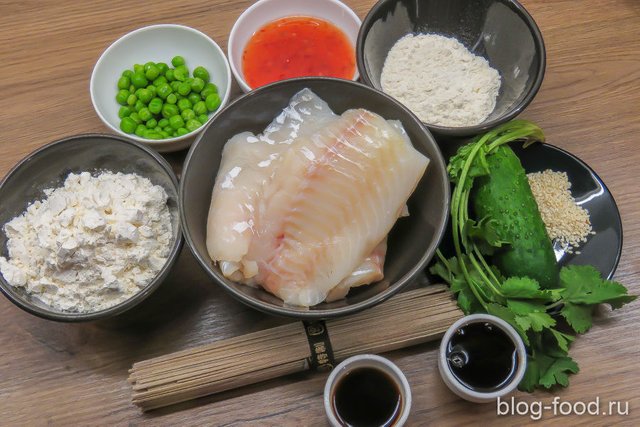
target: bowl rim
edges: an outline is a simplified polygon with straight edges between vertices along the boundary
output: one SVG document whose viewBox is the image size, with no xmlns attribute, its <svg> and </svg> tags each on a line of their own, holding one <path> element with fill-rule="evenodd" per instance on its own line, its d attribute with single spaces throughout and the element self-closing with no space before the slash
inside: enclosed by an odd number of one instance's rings
<svg viewBox="0 0 640 427">
<path fill-rule="evenodd" d="M 70 313 L 52 311 L 28 302 L 14 296 L 10 290 L 12 287 L 6 281 L 4 276 L 0 273 L 0 291 L 13 303 L 20 308 L 29 313 L 48 320 L 71 323 L 95 320 L 114 316 L 123 313 L 141 302 L 157 289 L 166 277 L 176 261 L 184 243 L 181 221 L 177 221 L 177 237 L 171 249 L 166 262 L 156 275 L 154 279 L 141 290 L 128 299 L 118 304 L 103 310 L 86 313 Z M 132 146 L 153 157 L 169 177 L 179 198 L 178 180 L 169 163 L 158 153 L 140 143 L 116 135 L 101 133 L 85 133 L 65 137 L 46 144 L 28 154 L 12 167 L 0 182 L 0 190 L 4 188 L 7 183 L 19 169 L 35 158 L 42 156 L 53 147 L 60 145 L 77 143 L 88 138 L 96 138 L 108 140 L 115 140 Z"/>
<path fill-rule="evenodd" d="M 239 97 L 224 108 L 223 112 L 245 102 L 249 99 L 275 87 L 312 81 L 329 82 L 347 85 L 353 85 L 375 93 L 383 97 L 414 119 L 435 149 L 436 156 L 429 162 L 440 162 L 443 166 L 441 173 L 443 198 L 442 205 L 443 214 L 440 223 L 436 225 L 433 237 L 425 247 L 424 253 L 418 262 L 399 279 L 380 292 L 365 300 L 348 306 L 321 310 L 309 310 L 305 311 L 285 306 L 276 306 L 256 299 L 226 284 L 224 278 L 211 268 L 211 261 L 208 256 L 202 256 L 196 249 L 184 211 L 185 199 L 185 174 L 188 170 L 196 149 L 202 143 L 206 129 L 198 136 L 188 152 L 184 162 L 179 194 L 179 209 L 183 232 L 187 245 L 198 262 L 212 280 L 237 299 L 249 306 L 268 314 L 304 320 L 314 320 L 334 318 L 356 313 L 385 301 L 400 291 L 414 280 L 426 267 L 433 257 L 444 236 L 449 220 L 450 196 L 450 184 L 446 169 L 446 162 L 438 144 L 431 133 L 412 112 L 398 101 L 383 92 L 364 84 L 348 80 L 328 77 L 302 77 L 279 81 L 261 87 Z M 212 126 L 213 121 L 207 127 Z"/>
<path fill-rule="evenodd" d="M 229 34 L 227 45 L 228 59 L 233 75 L 243 92 L 246 93 L 259 88 L 251 88 L 245 80 L 241 71 L 235 64 L 232 53 L 236 46 L 236 34 L 239 29 L 241 23 L 259 7 L 263 4 L 282 0 L 258 0 L 242 12 L 235 21 Z M 357 37 L 362 26 L 362 21 L 358 15 L 346 4 L 339 0 L 313 0 L 317 2 L 323 1 L 327 3 L 331 3 L 341 8 L 353 20 L 358 23 L 358 34 L 356 34 L 356 44 L 354 47 L 356 59 L 356 65 L 352 81 L 357 81 L 360 77 L 360 73 L 357 64 Z M 288 16 L 302 16 L 293 14 Z M 341 27 L 340 30 L 346 33 Z M 270 21 L 265 21 L 264 25 Z M 314 76 L 305 76 L 308 77 L 316 77 Z M 244 49 L 244 46 L 239 48 Z"/>
<path fill-rule="evenodd" d="M 201 31 L 194 28 L 178 24 L 155 24 L 136 29 L 123 35 L 109 45 L 102 53 L 93 67 L 90 79 L 89 90 L 92 104 L 96 113 L 101 120 L 107 127 L 118 135 L 155 148 L 162 149 L 178 142 L 186 140 L 195 136 L 204 129 L 205 125 L 209 123 L 223 108 L 229 101 L 233 81 L 232 80 L 229 61 L 224 52 L 216 42 L 206 34 Z M 169 28 L 182 30 L 193 33 L 203 38 L 210 43 L 216 52 L 223 60 L 225 71 L 225 77 L 227 81 L 227 87 L 218 110 L 210 114 L 208 120 L 200 128 L 181 136 L 159 140 L 151 140 L 139 137 L 135 134 L 127 134 L 117 127 L 112 125 L 101 112 L 96 101 L 97 97 L 94 92 L 96 71 L 106 60 L 106 56 L 114 49 L 121 44 L 125 43 L 131 38 L 143 32 Z"/>
<path fill-rule="evenodd" d="M 453 393 L 466 400 L 478 403 L 487 403 L 493 401 L 499 397 L 505 396 L 513 392 L 524 377 L 527 365 L 527 354 L 524 342 L 516 329 L 504 320 L 496 316 L 484 313 L 478 313 L 467 315 L 459 319 L 448 328 L 442 337 L 440 346 L 438 350 L 438 370 L 443 381 L 446 385 Z M 517 356 L 518 366 L 510 381 L 500 389 L 489 392 L 483 392 L 474 390 L 463 385 L 461 381 L 454 376 L 447 359 L 447 346 L 455 332 L 460 328 L 479 323 L 490 323 L 497 327 L 507 335 L 514 345 Z"/>
<path fill-rule="evenodd" d="M 492 120 L 483 122 L 477 125 L 470 126 L 452 127 L 431 124 L 424 122 L 422 123 L 437 135 L 453 137 L 464 137 L 476 135 L 508 121 L 519 115 L 534 99 L 542 84 L 546 69 L 546 49 L 542 34 L 535 20 L 522 4 L 515 0 L 493 0 L 496 2 L 504 4 L 517 14 L 526 24 L 533 36 L 535 46 L 540 58 L 534 83 L 523 99 L 511 109 L 504 114 Z M 376 88 L 371 80 L 365 65 L 364 56 L 365 39 L 374 21 L 374 17 L 383 6 L 390 2 L 396 2 L 401 0 L 380 0 L 370 9 L 362 23 L 358 36 L 356 52 L 357 66 L 363 81 L 366 85 Z"/>
</svg>

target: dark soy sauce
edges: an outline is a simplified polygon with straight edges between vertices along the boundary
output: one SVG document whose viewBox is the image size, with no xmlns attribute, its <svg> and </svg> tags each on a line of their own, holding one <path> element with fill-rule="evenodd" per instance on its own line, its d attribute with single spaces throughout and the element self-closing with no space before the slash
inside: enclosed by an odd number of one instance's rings
<svg viewBox="0 0 640 427">
<path fill-rule="evenodd" d="M 490 392 L 497 391 L 511 381 L 515 374 L 518 366 L 516 347 L 514 343 L 504 331 L 491 323 L 480 322 L 467 325 L 457 330 L 447 345 L 447 356 L 448 364 L 453 375 L 466 387 L 477 392 Z"/>
<path fill-rule="evenodd" d="M 391 426 L 398 417 L 402 404 L 402 400 L 400 391 L 394 380 L 387 374 L 378 368 L 362 367 L 353 370 L 339 380 L 335 387 L 333 398 L 333 406 L 338 419 L 343 425 L 355 427 L 364 426 Z"/>
</svg>

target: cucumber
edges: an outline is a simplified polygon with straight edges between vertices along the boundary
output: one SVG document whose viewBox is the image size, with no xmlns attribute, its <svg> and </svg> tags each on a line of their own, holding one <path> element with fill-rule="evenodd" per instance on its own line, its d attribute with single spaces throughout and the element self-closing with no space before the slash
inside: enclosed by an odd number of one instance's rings
<svg viewBox="0 0 640 427">
<path fill-rule="evenodd" d="M 486 157 L 490 174 L 476 179 L 471 197 L 476 219 L 488 217 L 495 220 L 496 232 L 501 239 L 510 243 L 497 250 L 492 257 L 493 262 L 505 276 L 527 276 L 537 280 L 542 288 L 557 287 L 559 270 L 552 245 L 527 179 L 526 174 L 517 156 L 507 145 L 498 147 Z"/>
</svg>

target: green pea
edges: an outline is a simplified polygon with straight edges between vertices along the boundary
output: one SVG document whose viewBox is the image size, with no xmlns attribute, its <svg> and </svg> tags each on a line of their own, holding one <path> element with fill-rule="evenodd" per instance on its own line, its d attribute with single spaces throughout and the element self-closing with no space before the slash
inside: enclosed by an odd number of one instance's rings
<svg viewBox="0 0 640 427">
<path fill-rule="evenodd" d="M 144 134 L 147 129 L 144 124 L 138 124 L 135 130 L 135 134 L 140 137 L 144 137 Z"/>
<path fill-rule="evenodd" d="M 180 82 L 176 80 L 175 80 L 170 83 L 169 84 L 169 85 L 174 92 L 177 92 L 179 87 L 180 87 Z"/>
<path fill-rule="evenodd" d="M 169 125 L 169 123 L 168 119 L 164 118 L 163 118 L 158 121 L 158 126 L 161 128 L 165 127 Z"/>
<path fill-rule="evenodd" d="M 130 94 L 129 90 L 122 89 L 120 90 L 119 90 L 116 96 L 116 101 L 121 105 L 127 105 L 127 100 Z"/>
<path fill-rule="evenodd" d="M 142 120 L 140 118 L 138 113 L 136 112 L 132 112 L 129 117 L 130 118 L 136 122 L 137 124 L 141 124 L 142 122 Z"/>
<path fill-rule="evenodd" d="M 136 95 L 134 94 L 130 94 L 127 98 L 126 103 L 130 106 L 134 106 L 138 100 Z"/>
<path fill-rule="evenodd" d="M 178 93 L 184 96 L 187 96 L 191 91 L 191 86 L 188 82 L 184 82 L 180 84 L 178 88 Z"/>
<path fill-rule="evenodd" d="M 133 68 L 134 73 L 144 73 L 144 66 L 140 64 L 135 64 Z"/>
<path fill-rule="evenodd" d="M 175 80 L 174 71 L 173 69 L 169 69 L 165 72 L 165 76 L 167 80 L 167 81 L 171 82 Z"/>
<path fill-rule="evenodd" d="M 132 71 L 128 69 L 122 72 L 122 76 L 125 77 L 131 78 L 132 74 L 133 76 L 133 71 Z"/>
<path fill-rule="evenodd" d="M 144 74 L 143 73 L 139 73 L 135 72 L 131 79 L 132 84 L 137 88 L 140 88 L 145 87 L 148 85 L 148 81 Z"/>
<path fill-rule="evenodd" d="M 192 91 L 187 97 L 193 106 L 194 105 L 198 102 L 202 100 L 203 100 L 199 94 Z"/>
<path fill-rule="evenodd" d="M 132 83 L 129 87 L 129 92 L 134 93 L 136 89 L 136 88 Z"/>
<path fill-rule="evenodd" d="M 177 68 L 175 69 L 174 70 L 174 77 L 177 81 L 181 81 L 182 82 L 187 78 L 188 74 L 187 72 L 186 74 L 182 68 Z"/>
<path fill-rule="evenodd" d="M 172 128 L 176 130 L 181 127 L 185 127 L 185 123 L 183 119 L 180 115 L 174 115 L 169 118 L 169 123 Z"/>
<path fill-rule="evenodd" d="M 177 100 L 177 97 L 175 93 L 172 93 L 168 95 L 166 99 L 166 102 L 170 104 L 176 104 Z"/>
<path fill-rule="evenodd" d="M 163 84 L 157 88 L 157 95 L 162 99 L 166 99 L 168 95 L 172 93 L 174 91 L 173 90 L 170 85 L 166 84 Z"/>
<path fill-rule="evenodd" d="M 205 85 L 205 84 L 204 80 L 198 77 L 195 77 L 191 83 L 191 89 L 193 92 L 200 93 L 203 89 Z"/>
<path fill-rule="evenodd" d="M 211 112 L 216 111 L 219 107 L 221 103 L 221 100 L 218 94 L 212 94 L 208 96 L 207 96 L 205 100 L 206 105 L 207 109 Z"/>
<path fill-rule="evenodd" d="M 136 129 L 137 125 L 137 123 L 130 117 L 125 117 L 121 120 L 120 125 L 120 129 L 124 132 L 128 134 L 134 133 Z"/>
<path fill-rule="evenodd" d="M 128 89 L 131 83 L 130 77 L 124 76 L 120 77 L 120 78 L 117 83 L 117 87 L 120 89 Z"/>
<path fill-rule="evenodd" d="M 144 103 L 138 99 L 133 107 L 136 112 L 138 112 L 147 106 Z"/>
<path fill-rule="evenodd" d="M 170 104 L 164 104 L 162 110 L 162 116 L 167 119 L 178 114 L 178 110 L 177 106 Z"/>
<path fill-rule="evenodd" d="M 146 127 L 152 129 L 156 127 L 158 122 L 157 121 L 156 119 L 152 117 L 146 121 Z"/>
<path fill-rule="evenodd" d="M 141 89 L 140 93 L 138 95 L 139 99 L 145 104 L 149 103 L 153 96 L 152 92 L 147 88 L 143 88 L 145 89 Z"/>
<path fill-rule="evenodd" d="M 178 136 L 182 136 L 187 134 L 190 132 L 187 129 L 183 127 L 184 128 L 178 128 L 176 132 Z"/>
<path fill-rule="evenodd" d="M 156 126 L 154 129 L 155 131 L 159 133 L 160 132 L 163 130 L 160 126 Z"/>
<path fill-rule="evenodd" d="M 197 66 L 193 71 L 193 75 L 195 78 L 199 78 L 203 80 L 205 83 L 209 81 L 210 77 L 209 73 L 204 67 L 200 66 Z"/>
<path fill-rule="evenodd" d="M 141 120 L 145 122 L 149 120 L 153 117 L 152 114 L 149 109 L 145 107 L 146 108 L 142 108 L 138 113 Z"/>
<path fill-rule="evenodd" d="M 192 109 L 185 109 L 181 111 L 181 117 L 186 121 L 196 118 L 196 116 Z"/>
<path fill-rule="evenodd" d="M 185 64 L 185 61 L 183 57 L 181 56 L 176 56 L 172 58 L 171 62 L 174 67 L 178 67 Z"/>
<path fill-rule="evenodd" d="M 191 102 L 186 98 L 183 98 L 178 100 L 177 105 L 180 111 L 182 112 L 183 110 L 190 109 L 192 106 Z"/>
<path fill-rule="evenodd" d="M 150 80 L 152 80 L 156 79 L 160 75 L 160 71 L 158 67 L 154 64 L 152 64 L 145 72 L 145 77 Z"/>
<path fill-rule="evenodd" d="M 166 132 L 170 132 L 174 129 L 170 126 L 171 125 L 164 127 L 162 130 Z"/>
<path fill-rule="evenodd" d="M 162 137 L 159 132 L 154 131 L 156 130 L 151 130 L 147 129 L 144 134 L 144 138 L 148 139 L 157 140 L 162 139 Z"/>
<path fill-rule="evenodd" d="M 207 113 L 207 109 L 205 101 L 200 101 L 193 105 L 193 110 L 196 115 L 206 114 Z"/>
<path fill-rule="evenodd" d="M 159 132 L 162 137 L 165 138 L 165 139 L 170 137 L 170 134 L 169 133 L 165 131 L 160 131 L 162 132 Z"/>
<path fill-rule="evenodd" d="M 155 85 L 157 87 L 167 83 L 167 78 L 163 75 L 161 75 L 154 80 L 153 81 L 153 85 Z"/>
<path fill-rule="evenodd" d="M 140 94 L 143 89 L 144 88 L 139 88 L 135 90 L 134 93 L 138 98 L 140 98 Z"/>
<path fill-rule="evenodd" d="M 130 107 L 126 106 L 122 106 L 119 110 L 118 115 L 121 119 L 130 115 L 132 111 Z"/>
<path fill-rule="evenodd" d="M 204 114 L 197 116 L 198 121 L 199 121 L 203 124 L 207 122 L 209 118 L 208 115 Z"/>
<path fill-rule="evenodd" d="M 148 106 L 149 110 L 154 114 L 159 114 L 161 111 L 163 104 L 162 100 L 159 98 L 154 98 L 149 102 Z"/>
<path fill-rule="evenodd" d="M 218 89 L 216 85 L 212 83 L 207 83 L 203 89 L 200 93 L 203 98 L 206 99 L 206 97 L 212 94 L 218 93 Z"/>
<path fill-rule="evenodd" d="M 150 61 L 144 64 L 144 72 L 145 72 L 153 66 L 155 66 L 155 63 L 151 61 Z"/>
<path fill-rule="evenodd" d="M 150 85 L 146 88 L 151 94 L 151 99 L 155 97 L 156 97 L 157 89 L 158 88 L 154 85 Z"/>
<path fill-rule="evenodd" d="M 158 62 L 160 63 L 156 63 L 156 65 L 160 71 L 160 72 L 163 76 L 169 68 L 167 64 L 163 62 Z"/>
<path fill-rule="evenodd" d="M 190 131 L 188 132 L 192 132 L 197 129 L 202 125 L 199 121 L 195 119 L 190 119 L 186 124 L 186 129 Z"/>
</svg>

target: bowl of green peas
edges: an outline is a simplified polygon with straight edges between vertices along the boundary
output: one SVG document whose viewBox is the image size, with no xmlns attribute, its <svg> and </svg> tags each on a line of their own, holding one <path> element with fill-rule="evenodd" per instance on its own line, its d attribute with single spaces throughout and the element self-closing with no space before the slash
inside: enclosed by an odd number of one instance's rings
<svg viewBox="0 0 640 427">
<path fill-rule="evenodd" d="M 160 152 L 177 151 L 189 147 L 197 135 L 205 126 L 228 102 L 231 86 L 231 74 L 228 61 L 222 49 L 209 37 L 200 31 L 181 25 L 161 24 L 141 28 L 124 35 L 108 47 L 99 58 L 93 70 L 90 82 L 91 99 L 97 114 L 107 127 L 118 134 L 142 143 Z"/>
</svg>

